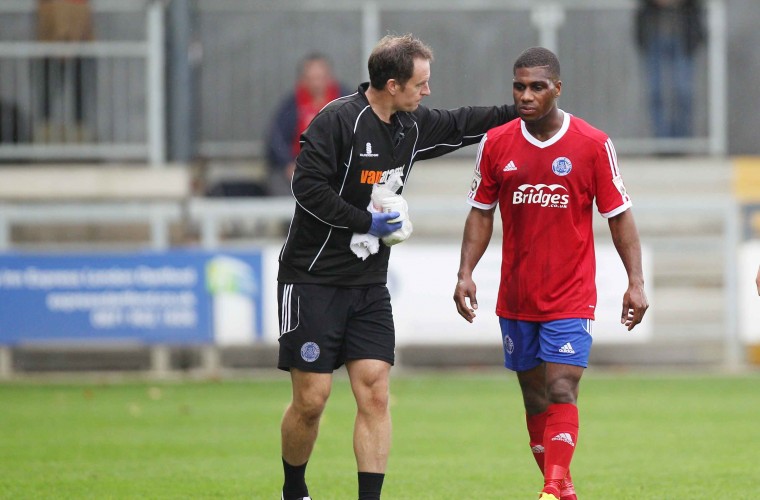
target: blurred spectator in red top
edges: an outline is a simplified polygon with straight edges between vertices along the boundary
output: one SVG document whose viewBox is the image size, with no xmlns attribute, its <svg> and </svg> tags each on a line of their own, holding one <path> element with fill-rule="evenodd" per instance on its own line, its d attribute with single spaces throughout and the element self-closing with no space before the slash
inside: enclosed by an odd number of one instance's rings
<svg viewBox="0 0 760 500">
<path fill-rule="evenodd" d="M 299 137 L 314 117 L 326 104 L 339 97 L 350 93 L 334 78 L 331 61 L 324 54 L 313 53 L 304 57 L 299 64 L 297 82 L 294 90 L 288 94 L 278 106 L 274 115 L 267 142 L 267 157 L 269 172 L 267 182 L 269 196 L 285 196 L 291 194 L 290 184 L 295 166 L 295 159 L 300 150 Z"/>
</svg>

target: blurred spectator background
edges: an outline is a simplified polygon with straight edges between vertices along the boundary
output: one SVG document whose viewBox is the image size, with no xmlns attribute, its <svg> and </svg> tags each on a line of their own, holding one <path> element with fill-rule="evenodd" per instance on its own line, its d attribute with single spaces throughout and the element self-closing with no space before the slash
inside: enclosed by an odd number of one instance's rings
<svg viewBox="0 0 760 500">
<path fill-rule="evenodd" d="M 760 114 L 760 97 L 754 91 L 736 92 L 759 80 L 760 4 L 754 0 L 703 0 L 700 12 L 702 32 L 689 43 L 690 88 L 677 108 L 684 129 L 672 133 L 654 128 L 652 118 L 667 107 L 650 100 L 652 72 L 639 50 L 660 22 L 641 14 L 637 0 L 525 2 L 388 0 L 384 2 L 224 0 L 2 0 L 0 7 L 0 245 L 4 257 L 77 252 L 170 252 L 188 248 L 214 252 L 233 247 L 258 252 L 262 271 L 246 289 L 262 290 L 262 309 L 251 315 L 261 322 L 253 348 L 269 350 L 276 342 L 276 308 L 268 296 L 275 283 L 265 269 L 274 262 L 293 208 L 284 174 L 279 190 L 270 184 L 288 165 L 273 157 L 294 151 L 293 135 L 276 140 L 273 124 L 302 127 L 308 117 L 297 112 L 286 120 L 276 118 L 282 109 L 297 103 L 306 68 L 317 69 L 329 89 L 314 107 L 366 79 L 366 58 L 375 42 L 387 32 L 412 32 L 435 49 L 428 106 L 443 108 L 511 101 L 511 61 L 528 46 L 545 45 L 565 60 L 562 108 L 604 128 L 613 138 L 647 252 L 652 307 L 644 339 L 602 342 L 594 349 L 601 360 L 616 361 L 621 356 L 644 363 L 734 363 L 760 359 L 760 321 L 754 301 L 760 230 Z M 395 293 L 415 301 L 416 314 L 398 311 L 401 359 L 409 363 L 474 363 L 494 361 L 479 349 L 492 340 L 466 341 L 447 315 L 451 308 L 447 276 L 454 274 L 475 150 L 472 146 L 447 159 L 417 166 L 407 194 L 415 224 L 415 238 L 398 251 L 427 251 L 413 271 L 424 273 L 427 264 L 437 266 L 427 278 L 444 280 L 426 290 L 416 290 L 395 271 Z M 270 363 L 274 355 L 219 358 L 213 352 L 188 358 L 153 348 L 164 344 L 148 336 L 152 354 L 134 366 L 164 367 L 184 363 Z M 34 356 L 22 345 L 8 343 L 0 324 L 0 371 L 34 367 Z M 422 313 L 454 331 L 449 335 L 416 322 Z M 473 343 L 456 351 L 435 349 L 456 342 Z M 445 304 L 435 301 L 438 292 L 445 293 Z M 303 70 L 294 90 L 294 71 Z"/>
<path fill-rule="evenodd" d="M 704 44 L 706 36 L 704 9 L 700 0 L 640 0 L 636 15 L 636 41 L 644 59 L 644 66 L 648 80 L 650 100 L 650 111 L 653 118 L 654 136 L 659 137 L 687 137 L 692 135 L 693 123 L 694 89 L 694 60 L 697 52 Z"/>
</svg>

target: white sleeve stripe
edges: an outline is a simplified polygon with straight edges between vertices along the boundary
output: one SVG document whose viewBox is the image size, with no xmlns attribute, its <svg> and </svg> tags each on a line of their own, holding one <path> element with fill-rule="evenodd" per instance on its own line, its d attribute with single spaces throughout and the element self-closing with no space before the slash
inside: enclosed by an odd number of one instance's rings
<svg viewBox="0 0 760 500">
<path fill-rule="evenodd" d="M 479 144 L 477 153 L 476 158 L 476 164 L 475 166 L 476 172 L 480 172 L 480 165 L 482 154 L 485 144 L 487 140 L 487 134 L 484 134 Z"/>
<path fill-rule="evenodd" d="M 332 228 L 346 229 L 349 227 L 347 226 L 343 226 L 332 224 L 319 218 L 317 215 L 307 209 L 299 202 L 297 198 L 296 199 L 296 203 L 306 212 L 322 223 L 331 227 Z"/>
<path fill-rule="evenodd" d="M 308 269 L 310 271 L 316 263 L 330 238 L 333 230 L 333 228 L 347 229 L 348 226 L 335 225 L 323 220 L 315 214 L 304 207 L 299 201 L 296 196 L 296 203 L 309 214 L 319 221 L 331 227 L 325 239 L 323 244 L 315 256 Z M 340 196 L 345 186 L 346 181 L 351 163 L 353 154 L 353 146 L 350 151 L 345 175 L 338 194 Z M 354 133 L 355 133 L 358 122 L 363 113 L 370 107 L 366 106 L 358 115 L 354 127 Z"/>
<path fill-rule="evenodd" d="M 608 159 L 612 176 L 612 180 L 616 185 L 616 187 L 620 188 L 616 183 L 621 183 L 622 187 L 622 180 L 619 169 L 616 151 L 611 139 L 608 138 L 605 143 L 605 147 L 608 157 Z M 618 189 L 621 195 L 621 199 L 624 204 L 630 204 L 630 198 L 624 188 Z M 609 217 L 609 215 L 604 215 L 602 216 Z"/>
<path fill-rule="evenodd" d="M 468 198 L 467 200 L 468 204 L 476 208 L 478 208 L 484 210 L 488 210 L 492 209 L 497 205 L 498 201 L 496 201 L 491 204 L 484 204 L 476 201 L 472 199 Z"/>
<path fill-rule="evenodd" d="M 613 155 L 615 162 L 615 171 L 618 176 L 622 175 L 620 173 L 618 159 L 615 146 L 611 140 L 612 139 L 608 139 Z"/>
<path fill-rule="evenodd" d="M 456 144 L 449 144 L 443 143 L 434 145 L 430 147 L 414 151 L 413 158 L 414 156 L 415 158 L 418 153 L 427 151 L 443 146 L 449 147 L 458 148 L 462 146 L 463 142 L 460 142 Z"/>
<path fill-rule="evenodd" d="M 427 148 L 416 150 L 412 153 L 412 158 L 416 157 L 417 153 L 428 151 L 434 149 L 438 147 L 451 147 L 458 148 L 462 146 L 463 141 L 456 144 L 450 144 L 444 143 L 436 144 Z M 476 138 L 483 136 L 485 136 L 485 133 L 467 136 L 463 136 L 463 139 L 467 139 Z"/>
<path fill-rule="evenodd" d="M 320 256 L 331 236 L 333 228 L 331 227 L 328 233 L 322 246 L 315 257 L 314 258 L 308 269 L 310 272 L 312 268 L 315 264 Z"/>
<path fill-rule="evenodd" d="M 409 160 L 409 166 L 414 162 L 414 157 L 417 156 L 417 143 L 420 139 L 420 127 L 418 126 L 416 121 L 412 120 L 414 124 L 415 131 L 414 140 L 414 144 L 412 147 L 412 156 Z M 409 176 L 412 172 L 412 169 L 410 168 L 406 178 L 407 182 L 409 181 Z"/>
<path fill-rule="evenodd" d="M 352 161 L 353 153 L 353 147 L 352 145 L 348 160 L 346 164 L 346 172 L 338 194 L 341 195 L 345 185 L 350 167 Z M 358 123 L 362 116 L 370 108 L 369 104 L 358 114 L 354 125 L 353 132 L 355 136 L 357 128 L 358 127 Z"/>
<path fill-rule="evenodd" d="M 620 176 L 618 168 L 616 152 L 612 143 L 609 138 L 605 143 L 605 147 L 607 154 L 613 179 L 614 178 Z"/>
<path fill-rule="evenodd" d="M 472 186 L 468 194 L 467 199 L 468 203 L 477 208 L 480 208 L 486 210 L 492 208 L 496 205 L 496 201 L 490 206 L 473 200 L 475 197 L 482 181 L 482 175 L 480 166 L 482 158 L 483 151 L 488 138 L 487 134 L 483 134 L 483 137 L 479 143 L 476 157 L 475 168 L 473 175 L 473 184 L 475 184 L 474 189 Z"/>
<path fill-rule="evenodd" d="M 623 212 L 632 207 L 632 203 L 629 198 L 627 201 L 618 207 L 609 212 L 600 214 L 605 218 L 609 218 L 618 215 Z"/>
</svg>

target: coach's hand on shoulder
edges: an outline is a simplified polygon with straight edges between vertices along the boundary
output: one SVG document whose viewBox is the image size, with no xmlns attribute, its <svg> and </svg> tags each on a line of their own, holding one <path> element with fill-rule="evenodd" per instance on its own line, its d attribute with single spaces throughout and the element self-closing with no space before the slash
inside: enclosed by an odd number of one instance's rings
<svg viewBox="0 0 760 500">
<path fill-rule="evenodd" d="M 402 222 L 388 222 L 391 220 L 396 219 L 400 216 L 399 212 L 389 212 L 385 213 L 380 212 L 376 213 L 372 213 L 372 221 L 371 226 L 368 232 L 370 234 L 378 237 L 382 237 L 401 229 L 402 225 Z"/>
</svg>

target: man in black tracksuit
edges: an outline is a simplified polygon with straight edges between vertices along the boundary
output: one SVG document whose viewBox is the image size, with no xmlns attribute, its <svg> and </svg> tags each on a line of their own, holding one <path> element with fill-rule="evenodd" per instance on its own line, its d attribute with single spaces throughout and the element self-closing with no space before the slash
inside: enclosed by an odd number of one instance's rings
<svg viewBox="0 0 760 500">
<path fill-rule="evenodd" d="M 354 438 L 360 500 L 379 499 L 390 446 L 389 375 L 394 359 L 395 338 L 390 298 L 386 285 L 390 248 L 381 243 L 378 252 L 363 260 L 349 249 L 353 233 L 385 236 L 400 228 L 401 223 L 390 223 L 399 213 L 373 213 L 368 210 L 373 183 L 383 183 L 392 172 L 399 172 L 406 183 L 414 161 L 437 157 L 479 141 L 488 129 L 518 117 L 513 106 L 487 107 L 466 107 L 453 110 L 428 109 L 419 103 L 429 93 L 431 50 L 412 35 L 384 37 L 373 50 L 368 63 L 370 82 L 360 85 L 356 93 L 331 102 L 316 116 L 302 136 L 292 187 L 297 207 L 280 258 L 277 293 L 280 310 L 280 369 L 290 370 L 294 396 L 282 420 L 282 455 L 285 478 L 282 495 L 283 500 L 310 498 L 303 475 L 316 439 L 320 418 L 330 392 L 333 370 L 345 363 L 357 404 Z"/>
</svg>

